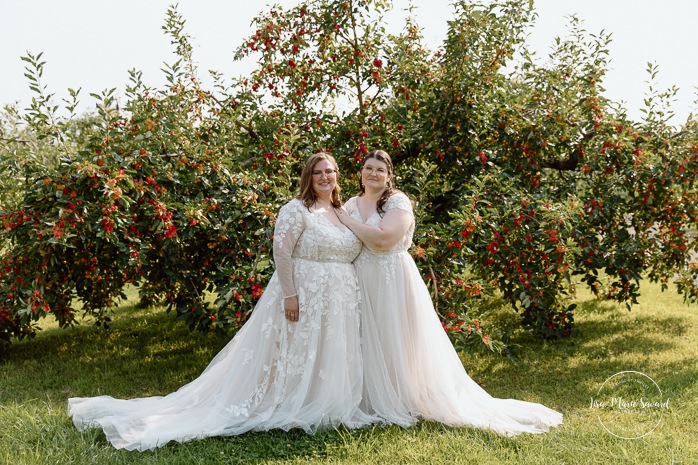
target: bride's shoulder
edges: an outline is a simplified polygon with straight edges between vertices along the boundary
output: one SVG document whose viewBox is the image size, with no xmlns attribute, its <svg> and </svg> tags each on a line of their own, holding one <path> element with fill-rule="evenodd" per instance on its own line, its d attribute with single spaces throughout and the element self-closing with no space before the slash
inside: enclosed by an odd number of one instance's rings
<svg viewBox="0 0 698 465">
<path fill-rule="evenodd" d="M 393 208 L 397 208 L 408 211 L 408 212 L 412 212 L 413 208 L 412 202 L 408 196 L 404 192 L 397 190 L 395 190 L 386 202 L 386 206 L 388 209 Z"/>
<path fill-rule="evenodd" d="M 279 214 L 293 215 L 295 216 L 299 214 L 302 215 L 308 210 L 303 201 L 297 197 L 292 199 L 282 206 L 279 211 Z"/>
<path fill-rule="evenodd" d="M 348 209 L 352 208 L 356 208 L 358 196 L 354 196 L 349 199 L 343 204 L 344 208 Z"/>
<path fill-rule="evenodd" d="M 394 199 L 403 198 L 408 200 L 409 201 L 410 200 L 408 195 L 402 191 L 397 189 L 393 189 L 391 194 L 390 199 Z"/>
</svg>

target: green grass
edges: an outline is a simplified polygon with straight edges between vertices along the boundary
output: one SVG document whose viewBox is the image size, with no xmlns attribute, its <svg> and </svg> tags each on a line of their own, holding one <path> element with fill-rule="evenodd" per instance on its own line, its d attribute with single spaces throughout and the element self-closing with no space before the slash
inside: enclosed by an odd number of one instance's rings
<svg viewBox="0 0 698 465">
<path fill-rule="evenodd" d="M 642 303 L 628 312 L 622 307 L 581 296 L 575 317 L 579 334 L 558 343 L 541 341 L 520 330 L 514 333 L 518 360 L 496 357 L 462 358 L 470 375 L 493 395 L 539 402 L 565 413 L 564 424 L 547 434 L 509 438 L 471 428 L 452 428 L 425 421 L 408 430 L 392 426 L 351 431 L 343 429 L 322 431 L 312 437 L 299 431 L 250 433 L 235 437 L 214 438 L 182 444 L 172 443 L 158 450 L 143 453 L 114 450 L 98 429 L 83 433 L 76 431 L 65 411 L 68 397 L 107 394 L 122 398 L 169 393 L 195 377 L 226 342 L 211 335 L 192 333 L 160 309 L 141 310 L 128 301 L 115 311 L 113 329 L 105 332 L 86 324 L 63 331 L 43 321 L 44 329 L 35 339 L 15 342 L 0 363 L 0 464 L 231 464 L 236 463 L 505 464 L 689 464 L 698 461 L 695 419 L 698 415 L 698 308 L 684 305 L 679 297 L 644 282 Z M 637 370 L 652 377 L 671 401 L 656 430 L 639 440 L 623 440 L 608 433 L 597 419 L 598 410 L 589 406 L 605 378 L 624 370 Z M 503 309 L 497 314 L 501 324 L 516 325 L 516 317 Z"/>
</svg>

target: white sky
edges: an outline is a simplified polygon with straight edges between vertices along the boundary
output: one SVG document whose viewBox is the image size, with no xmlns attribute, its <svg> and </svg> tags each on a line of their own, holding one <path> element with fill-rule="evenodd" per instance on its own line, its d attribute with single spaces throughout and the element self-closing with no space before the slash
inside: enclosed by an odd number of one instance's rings
<svg viewBox="0 0 698 465">
<path fill-rule="evenodd" d="M 100 0 L 0 0 L 0 104 L 19 102 L 21 108 L 26 107 L 31 98 L 20 57 L 28 51 L 35 53 L 43 51 L 46 64 L 43 81 L 56 96 L 57 103 L 67 96 L 67 88 L 82 88 L 81 99 L 85 108 L 93 105 L 88 93 L 114 87 L 122 91 L 128 80 L 128 69 L 141 69 L 146 84 L 154 86 L 163 84 L 162 63 L 175 61 L 168 38 L 161 29 L 168 5 L 177 0 L 122 0 L 115 2 Z M 682 124 L 690 112 L 696 112 L 696 87 L 698 83 L 698 61 L 695 57 L 698 44 L 695 22 L 698 17 L 698 0 L 535 0 L 535 6 L 539 16 L 529 38 L 530 47 L 542 58 L 546 56 L 555 36 L 565 35 L 568 14 L 576 14 L 589 32 L 609 31 L 613 33 L 613 41 L 610 46 L 611 68 L 605 82 L 608 97 L 624 104 L 632 118 L 640 119 L 648 79 L 647 62 L 659 64 L 659 88 L 677 85 L 681 89 L 676 103 L 674 124 Z M 251 31 L 250 20 L 270 2 L 250 0 L 178 0 L 179 11 L 187 21 L 186 30 L 194 39 L 195 55 L 202 79 L 210 68 L 228 75 L 238 75 L 248 71 L 232 62 L 233 51 Z M 423 27 L 428 46 L 436 50 L 445 36 L 447 20 L 451 18 L 450 0 L 415 0 L 417 22 Z M 408 0 L 394 0 L 396 10 L 404 9 Z M 279 5 L 290 6 L 298 0 L 278 0 Z"/>
</svg>

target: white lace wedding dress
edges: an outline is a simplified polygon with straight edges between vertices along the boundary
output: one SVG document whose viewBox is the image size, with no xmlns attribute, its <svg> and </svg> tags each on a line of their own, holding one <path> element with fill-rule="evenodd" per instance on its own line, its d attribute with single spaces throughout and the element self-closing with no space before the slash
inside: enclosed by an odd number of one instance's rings
<svg viewBox="0 0 698 465">
<path fill-rule="evenodd" d="M 320 213 L 309 211 L 299 200 L 295 199 L 280 209 L 275 230 L 274 255 L 277 269 L 249 319 L 230 342 L 211 362 L 198 378 L 169 395 L 125 400 L 105 396 L 69 399 L 69 413 L 78 428 L 102 427 L 109 441 L 117 448 L 144 450 L 156 448 L 172 440 L 181 442 L 211 436 L 240 434 L 252 430 L 301 428 L 311 433 L 322 427 L 343 424 L 351 428 L 360 427 L 376 421 L 359 409 L 362 393 L 362 362 L 359 339 L 358 283 L 352 262 L 361 249 L 361 243 L 348 228 L 338 228 Z M 297 293 L 300 305 L 300 320 L 295 324 L 285 318 L 282 295 L 289 296 Z M 292 273 L 279 273 L 288 268 Z"/>
<path fill-rule="evenodd" d="M 562 422 L 561 414 L 542 405 L 518 400 L 493 398 L 468 376 L 456 352 L 436 315 L 429 292 L 408 250 L 411 244 L 414 227 L 414 221 L 403 239 L 388 251 L 371 250 L 365 246 L 355 262 L 361 293 L 361 341 L 364 360 L 364 390 L 363 409 L 390 423 L 408 426 L 420 419 L 434 420 L 453 426 L 469 426 L 492 430 L 505 435 L 514 435 L 525 432 L 541 433 Z M 393 194 L 384 205 L 384 211 L 397 208 L 413 214 L 411 203 L 404 194 Z M 363 222 L 354 197 L 345 204 L 346 211 L 356 219 Z M 365 223 L 377 227 L 383 218 L 375 212 Z"/>
</svg>

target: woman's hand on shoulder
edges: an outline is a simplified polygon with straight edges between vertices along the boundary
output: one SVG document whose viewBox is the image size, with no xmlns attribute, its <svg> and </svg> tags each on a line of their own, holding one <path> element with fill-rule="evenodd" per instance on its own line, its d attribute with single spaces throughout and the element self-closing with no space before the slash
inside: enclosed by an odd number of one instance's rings
<svg viewBox="0 0 698 465">
<path fill-rule="evenodd" d="M 336 214 L 338 218 L 344 225 L 348 225 L 351 220 L 350 216 L 344 207 L 343 205 L 342 207 L 334 209 Z"/>
</svg>

